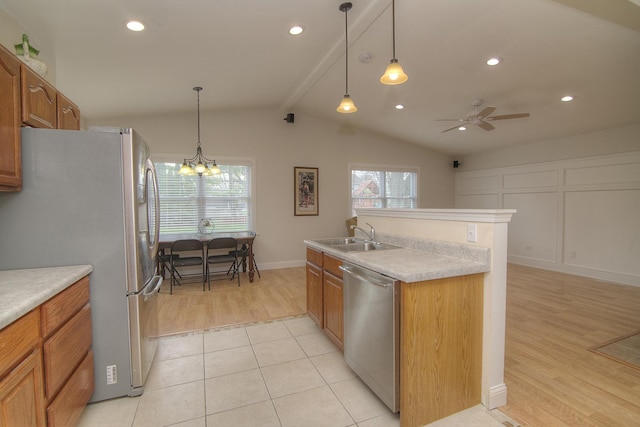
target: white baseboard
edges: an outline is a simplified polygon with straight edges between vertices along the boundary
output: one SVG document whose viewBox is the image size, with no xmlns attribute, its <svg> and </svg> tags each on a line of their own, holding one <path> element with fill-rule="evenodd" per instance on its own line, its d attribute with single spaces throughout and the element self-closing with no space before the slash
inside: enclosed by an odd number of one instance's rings
<svg viewBox="0 0 640 427">
<path fill-rule="evenodd" d="M 505 383 L 495 386 L 494 386 L 489 389 L 489 394 L 488 401 L 482 403 L 486 408 L 490 410 L 503 406 L 507 403 L 507 387 Z"/>
</svg>

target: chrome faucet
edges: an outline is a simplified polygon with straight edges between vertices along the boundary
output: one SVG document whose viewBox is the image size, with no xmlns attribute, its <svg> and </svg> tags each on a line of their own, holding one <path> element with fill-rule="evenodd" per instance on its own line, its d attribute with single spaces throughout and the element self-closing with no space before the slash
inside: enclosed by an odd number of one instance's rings
<svg viewBox="0 0 640 427">
<path fill-rule="evenodd" d="M 375 231 L 374 227 L 370 224 L 366 223 L 370 228 L 370 232 L 369 233 L 367 232 L 363 229 L 355 225 L 351 225 L 350 228 L 355 230 L 356 229 L 357 229 L 364 233 L 371 241 L 375 242 Z"/>
</svg>

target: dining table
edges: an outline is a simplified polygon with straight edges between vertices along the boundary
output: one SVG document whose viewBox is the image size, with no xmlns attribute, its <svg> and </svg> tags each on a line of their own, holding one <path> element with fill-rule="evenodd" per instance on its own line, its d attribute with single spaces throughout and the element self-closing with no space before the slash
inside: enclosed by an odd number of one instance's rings
<svg viewBox="0 0 640 427">
<path fill-rule="evenodd" d="M 248 266 L 248 276 L 251 283 L 254 281 L 254 261 L 253 244 L 256 234 L 252 231 L 237 232 L 189 233 L 160 233 L 159 238 L 159 253 L 164 254 L 165 249 L 169 249 L 172 243 L 177 240 L 192 239 L 196 239 L 201 241 L 205 247 L 210 240 L 223 237 L 231 237 L 236 239 L 239 244 L 246 244 L 248 248 L 247 253 L 248 260 L 243 258 L 242 262 L 243 272 L 246 272 Z"/>
</svg>

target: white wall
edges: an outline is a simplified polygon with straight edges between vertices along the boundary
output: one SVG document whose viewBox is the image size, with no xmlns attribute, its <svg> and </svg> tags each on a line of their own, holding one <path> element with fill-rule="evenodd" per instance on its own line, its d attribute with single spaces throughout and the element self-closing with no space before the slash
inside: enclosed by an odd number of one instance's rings
<svg viewBox="0 0 640 427">
<path fill-rule="evenodd" d="M 19 22 L 7 13 L 0 4 L 0 43 L 11 52 L 15 54 L 14 45 L 22 42 L 22 34 L 28 34 L 30 43 L 40 51 L 38 59 L 47 64 L 48 72 L 45 79 L 56 87 L 56 73 L 55 52 L 52 46 L 48 45 L 45 40 L 38 38 L 37 32 L 25 27 Z"/>
<path fill-rule="evenodd" d="M 379 165 L 414 166 L 419 168 L 420 208 L 453 208 L 453 173 L 449 157 L 423 148 L 353 129 L 343 124 L 319 119 L 298 113 L 293 124 L 288 124 L 282 119 L 286 114 L 274 109 L 252 109 L 236 111 L 201 112 L 201 140 L 204 155 L 224 164 L 224 158 L 251 158 L 255 159 L 257 184 L 256 229 L 258 236 L 255 243 L 255 251 L 259 268 L 264 269 L 304 265 L 305 254 L 304 239 L 346 235 L 345 220 L 351 216 L 349 204 L 349 163 L 369 163 Z M 194 155 L 197 141 L 197 124 L 195 112 L 164 116 L 115 118 L 106 120 L 88 120 L 88 126 L 118 126 L 135 128 L 149 144 L 154 155 L 173 156 L 177 162 Z M 293 216 L 293 201 L 294 195 L 293 166 L 319 167 L 319 216 L 311 217 Z"/>
<path fill-rule="evenodd" d="M 455 202 L 456 208 L 512 208 L 517 210 L 509 227 L 508 258 L 510 262 L 622 283 L 640 286 L 640 228 L 637 223 L 640 216 L 640 151 L 624 153 L 465 172 L 456 173 Z M 610 135 L 620 135 L 620 129 L 611 131 Z"/>
</svg>

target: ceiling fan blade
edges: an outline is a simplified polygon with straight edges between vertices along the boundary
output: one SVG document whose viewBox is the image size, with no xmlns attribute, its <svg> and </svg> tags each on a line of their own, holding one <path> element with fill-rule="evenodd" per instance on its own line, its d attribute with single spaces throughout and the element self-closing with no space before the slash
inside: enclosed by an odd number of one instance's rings
<svg viewBox="0 0 640 427">
<path fill-rule="evenodd" d="M 481 122 L 483 123 L 478 124 L 479 127 L 487 131 L 491 131 L 495 129 L 495 127 L 489 123 L 485 122 Z"/>
<path fill-rule="evenodd" d="M 496 107 L 487 107 L 480 111 L 480 113 L 476 116 L 482 119 L 488 116 L 496 110 Z"/>
<path fill-rule="evenodd" d="M 531 113 L 522 113 L 520 114 L 515 114 L 501 115 L 497 116 L 487 117 L 486 120 L 500 120 L 509 119 L 522 118 L 529 117 Z"/>
<path fill-rule="evenodd" d="M 459 121 L 461 122 L 466 120 L 460 119 L 437 119 L 434 121 Z"/>
<path fill-rule="evenodd" d="M 459 124 L 451 128 L 445 130 L 440 133 L 444 133 L 458 128 L 464 124 Z"/>
</svg>

